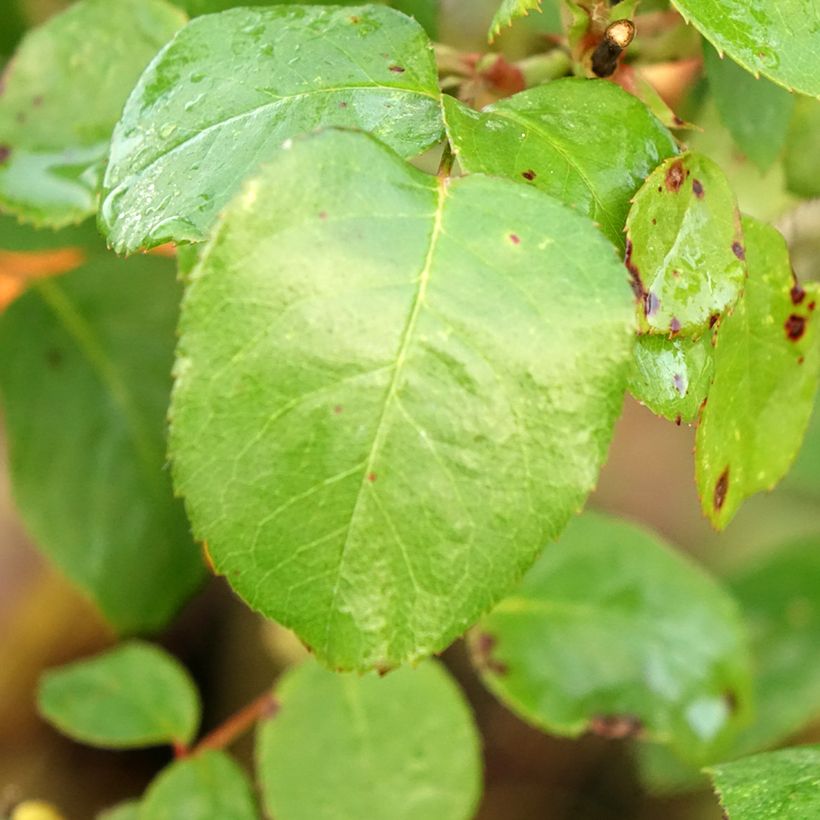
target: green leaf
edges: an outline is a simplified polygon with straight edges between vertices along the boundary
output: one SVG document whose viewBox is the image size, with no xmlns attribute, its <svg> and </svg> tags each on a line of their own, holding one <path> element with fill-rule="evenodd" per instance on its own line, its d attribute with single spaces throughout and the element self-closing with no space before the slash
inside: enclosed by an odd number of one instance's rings
<svg viewBox="0 0 820 820">
<path fill-rule="evenodd" d="M 180 12 L 161 0 L 81 0 L 26 36 L 3 78 L 4 89 L 0 109 L 0 206 L 31 223 L 56 227 L 78 222 L 95 212 L 98 189 L 111 135 L 129 92 L 152 57 L 185 21 Z"/>
<path fill-rule="evenodd" d="M 478 113 L 450 97 L 444 97 L 445 119 L 449 136 L 463 170 L 507 177 L 540 188 L 597 221 L 606 235 L 619 247 L 623 247 L 623 229 L 631 198 L 661 160 L 676 153 L 676 144 L 672 136 L 639 100 L 612 83 L 579 79 L 563 79 L 514 95 Z"/>
<path fill-rule="evenodd" d="M 187 672 L 175 659 L 159 648 L 142 642 L 131 641 L 101 655 L 48 671 L 42 676 L 38 692 L 38 708 L 43 717 L 65 734 L 83 743 L 108 748 L 124 748 L 176 743 L 186 745 L 193 739 L 200 721 L 200 704 L 196 687 Z"/>
<path fill-rule="evenodd" d="M 707 334 L 697 341 L 685 338 L 669 339 L 663 336 L 649 335 L 640 336 L 636 341 L 633 370 L 630 377 L 629 388 L 633 396 L 653 412 L 670 420 L 690 422 L 696 419 L 699 410 L 707 396 L 714 370 L 714 360 L 711 334 Z"/>
<path fill-rule="evenodd" d="M 712 767 L 708 770 L 729 820 L 805 820 L 820 816 L 820 745 L 790 748 L 754 756 Z"/>
<path fill-rule="evenodd" d="M 31 535 L 55 563 L 95 601 L 112 624 L 123 633 L 161 628 L 198 585 L 204 572 L 181 505 L 173 497 L 165 456 L 165 423 L 180 289 L 171 263 L 151 256 L 125 261 L 95 252 L 84 266 L 62 277 L 38 281 L 0 317 L 0 388 L 10 449 L 11 478 L 16 502 Z"/>
<path fill-rule="evenodd" d="M 501 4 L 493 17 L 488 34 L 488 41 L 491 43 L 501 34 L 502 28 L 511 26 L 515 18 L 528 15 L 530 11 L 535 10 L 540 11 L 541 0 L 501 0 Z"/>
<path fill-rule="evenodd" d="M 779 0 L 763 3 L 750 3 L 745 0 L 673 0 L 673 4 L 688 22 L 692 23 L 721 53 L 725 52 L 754 75 L 763 74 L 782 86 L 814 96 L 820 95 L 820 73 L 817 69 L 817 55 L 820 51 L 820 9 L 810 0 Z"/>
<path fill-rule="evenodd" d="M 244 771 L 226 753 L 210 750 L 172 763 L 150 785 L 141 803 L 139 820 L 235 820 L 257 820 L 259 815 L 255 805 L 251 786 Z"/>
<path fill-rule="evenodd" d="M 279 820 L 359 820 L 363 818 L 389 818 L 393 820 L 466 820 L 474 816 L 481 788 L 480 740 L 464 695 L 439 663 L 430 661 L 415 668 L 403 668 L 382 678 L 375 675 L 335 674 L 310 661 L 290 671 L 276 689 L 280 708 L 275 716 L 259 727 L 256 757 L 258 774 L 267 811 Z"/>
<path fill-rule="evenodd" d="M 803 288 L 796 286 L 785 241 L 775 229 L 746 217 L 743 222 L 749 273 L 743 299 L 719 329 L 715 354 L 715 376 L 696 436 L 696 479 L 704 513 L 719 530 L 729 523 L 746 497 L 774 486 L 788 470 L 800 446 L 810 417 L 820 374 L 820 349 L 812 313 L 820 294 L 820 286 L 811 282 Z"/>
<path fill-rule="evenodd" d="M 100 220 L 113 246 L 122 253 L 171 241 L 197 241 L 205 238 L 217 214 L 239 188 L 240 182 L 289 137 L 325 126 L 342 126 L 371 132 L 404 156 L 414 156 L 439 141 L 443 133 L 435 62 L 427 35 L 416 22 L 391 9 L 380 7 L 331 8 L 294 6 L 263 9 L 237 9 L 194 19 L 148 68 L 129 100 L 114 136 Z"/>
<path fill-rule="evenodd" d="M 785 141 L 795 101 L 794 96 L 784 89 L 762 78 L 756 79 L 732 60 L 720 58 L 713 48 L 704 44 L 705 65 L 710 89 L 716 101 L 722 120 L 731 133 L 737 145 L 745 155 L 762 170 L 769 168 L 780 153 Z"/>
<path fill-rule="evenodd" d="M 788 189 L 799 196 L 808 198 L 820 196 L 820 153 L 817 148 L 820 137 L 820 102 L 814 99 L 798 98 L 787 138 L 784 164 L 786 173 Z"/>
<path fill-rule="evenodd" d="M 198 535 L 207 540 L 213 561 L 247 603 L 293 629 L 330 666 L 345 669 L 387 668 L 440 651 L 508 591 L 550 538 L 555 538 L 595 484 L 621 406 L 631 348 L 632 295 L 611 245 L 588 222 L 542 192 L 504 180 L 479 175 L 447 181 L 422 174 L 366 135 L 332 130 L 284 149 L 227 209 L 188 290 L 183 310 L 171 431 L 175 478 Z"/>
<path fill-rule="evenodd" d="M 79 225 L 68 227 L 61 230 L 39 229 L 18 222 L 14 217 L 0 214 L 0 250 L 19 252 L 49 250 L 70 247 L 75 247 L 88 254 L 105 252 L 105 242 L 97 231 L 93 221 L 89 220 Z"/>
<path fill-rule="evenodd" d="M 784 483 L 793 491 L 811 498 L 820 498 L 820 471 L 816 468 L 820 461 L 820 405 L 815 398 L 815 408 L 799 453 L 793 467 L 788 473 Z"/>
<path fill-rule="evenodd" d="M 650 175 L 635 197 L 627 221 L 627 263 L 636 291 L 643 293 L 638 315 L 642 324 L 649 332 L 698 336 L 708 328 L 712 319 L 733 305 L 741 292 L 745 278 L 740 220 L 733 194 L 720 168 L 705 156 L 690 152 L 664 162 Z"/>
<path fill-rule="evenodd" d="M 587 514 L 573 522 L 557 544 L 546 549 L 512 597 L 501 602 L 470 635 L 474 659 L 490 689 L 518 715 L 546 731 L 575 738 L 588 730 L 611 738 L 632 736 L 666 742 L 689 759 L 698 760 L 727 742 L 748 712 L 749 672 L 745 638 L 734 602 L 710 577 L 652 535 L 635 526 L 611 517 Z"/>
</svg>

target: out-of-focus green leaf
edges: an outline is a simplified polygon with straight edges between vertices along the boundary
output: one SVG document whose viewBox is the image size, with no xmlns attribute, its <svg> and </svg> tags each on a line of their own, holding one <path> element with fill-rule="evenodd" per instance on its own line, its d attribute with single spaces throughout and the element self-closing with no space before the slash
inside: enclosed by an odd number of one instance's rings
<svg viewBox="0 0 820 820">
<path fill-rule="evenodd" d="M 629 389 L 633 396 L 653 412 L 670 420 L 690 422 L 696 419 L 702 403 L 706 399 L 714 370 L 714 360 L 711 334 L 707 333 L 697 341 L 686 338 L 670 339 L 655 335 L 642 335 L 636 341 L 634 365 L 630 378 Z"/>
<path fill-rule="evenodd" d="M 735 141 L 744 154 L 764 171 L 771 166 L 783 147 L 794 107 L 794 96 L 786 90 L 762 77 L 758 79 L 730 59 L 721 59 L 712 47 L 705 43 L 704 50 L 705 65 L 710 89 L 715 99 L 722 120 L 733 136 Z"/>
<path fill-rule="evenodd" d="M 820 142 L 820 100 L 802 97 L 797 100 L 794 116 L 790 125 L 786 143 L 785 164 L 787 183 L 789 190 L 801 197 L 820 197 L 820 151 L 817 146 Z"/>
<path fill-rule="evenodd" d="M 713 750 L 724 747 L 747 717 L 750 674 L 745 638 L 734 602 L 716 582 L 652 535 L 618 519 L 587 513 L 569 526 L 557 544 L 547 548 L 512 597 L 503 600 L 470 635 L 474 659 L 487 685 L 518 715 L 549 732 L 574 737 L 588 731 L 606 736 L 662 740 L 690 760 L 704 760 Z"/>
<path fill-rule="evenodd" d="M 729 523 L 746 497 L 773 486 L 785 475 L 799 449 L 811 414 L 820 370 L 820 357 L 814 312 L 820 289 L 814 282 L 800 288 L 795 282 L 785 241 L 775 229 L 746 217 L 743 223 L 749 272 L 743 298 L 719 328 L 715 353 L 715 376 L 696 436 L 696 479 L 703 510 L 715 527 L 722 529 Z"/>
<path fill-rule="evenodd" d="M 818 467 L 820 463 L 820 404 L 815 398 L 815 408 L 800 450 L 793 467 L 788 472 L 784 483 L 796 492 L 810 496 L 820 497 L 820 471 Z"/>
<path fill-rule="evenodd" d="M 782 86 L 815 96 L 820 95 L 820 73 L 817 66 L 817 56 L 820 51 L 820 7 L 812 0 L 780 0 L 764 3 L 750 3 L 745 0 L 673 0 L 673 4 L 688 22 L 692 23 L 721 53 L 726 53 L 753 74 L 763 74 Z"/>
<path fill-rule="evenodd" d="M 32 226 L 19 223 L 14 217 L 0 214 L 0 250 L 20 252 L 46 250 L 58 248 L 75 247 L 82 248 L 86 254 L 105 254 L 105 241 L 98 233 L 93 221 L 89 220 L 82 224 L 57 230 L 45 229 L 38 229 Z"/>
<path fill-rule="evenodd" d="M 450 97 L 444 97 L 445 119 L 449 136 L 463 170 L 508 177 L 541 189 L 590 216 L 616 245 L 623 247 L 623 230 L 631 198 L 660 161 L 676 153 L 676 145 L 672 136 L 639 100 L 612 83 L 579 79 L 565 79 L 551 82 L 500 101 L 481 112 L 474 111 Z"/>
<path fill-rule="evenodd" d="M 255 805 L 252 788 L 244 771 L 226 754 L 220 751 L 205 751 L 171 764 L 152 782 L 140 804 L 139 820 L 232 820 L 257 820 L 259 815 Z"/>
<path fill-rule="evenodd" d="M 429 661 L 414 669 L 405 667 L 382 678 L 375 675 L 335 674 L 310 661 L 291 671 L 277 687 L 278 713 L 259 728 L 256 758 L 258 775 L 268 813 L 279 820 L 360 820 L 364 818 L 389 818 L 393 820 L 466 820 L 474 816 L 481 785 L 480 741 L 469 708 L 456 684 L 438 663 Z"/>
<path fill-rule="evenodd" d="M 174 499 L 166 464 L 165 426 L 180 291 L 171 262 L 146 256 L 126 261 L 94 251 L 85 265 L 64 276 L 37 282 L 0 317 L 0 380 L 14 494 L 23 519 L 38 545 L 95 601 L 111 623 L 123 633 L 163 627 L 199 583 L 204 571 L 180 503 Z"/>
<path fill-rule="evenodd" d="M 199 696 L 193 682 L 185 669 L 172 657 L 157 647 L 133 640 L 101 655 L 48 671 L 41 679 L 38 694 L 38 708 L 43 717 L 67 735 L 86 744 L 110 748 L 142 747 L 169 743 L 188 744 L 196 733 L 200 718 Z"/>
<path fill-rule="evenodd" d="M 329 666 L 345 669 L 393 666 L 441 650 L 510 589 L 547 541 L 557 536 L 595 484 L 622 402 L 632 344 L 632 296 L 613 248 L 591 223 L 540 191 L 482 174 L 447 181 L 420 173 L 367 135 L 331 130 L 283 149 L 227 210 L 194 275 L 184 303 L 171 428 L 175 482 L 217 567 L 249 604 L 295 630 Z"/>
<path fill-rule="evenodd" d="M 97 820 L 139 820 L 140 804 L 139 800 L 128 800 L 120 803 L 97 814 Z"/>
<path fill-rule="evenodd" d="M 501 0 L 501 3 L 491 22 L 490 28 L 488 34 L 488 39 L 491 44 L 501 32 L 502 28 L 511 26 L 515 18 L 528 15 L 530 11 L 535 10 L 540 11 L 541 0 Z"/>
<path fill-rule="evenodd" d="M 80 221 L 96 211 L 97 192 L 111 135 L 127 96 L 148 62 L 185 22 L 179 10 L 160 0 L 81 0 L 26 36 L 2 80 L 3 92 L 0 107 L 0 207 L 34 224 L 57 227 Z"/>
<path fill-rule="evenodd" d="M 428 37 L 418 23 L 393 10 L 378 6 L 332 8 L 292 6 L 261 9 L 241 8 L 194 19 L 146 71 L 129 100 L 113 138 L 110 163 L 105 177 L 101 224 L 117 252 L 130 251 L 170 241 L 198 241 L 205 238 L 217 214 L 239 188 L 240 182 L 289 137 L 322 127 L 335 126 L 367 130 L 404 156 L 414 156 L 439 141 L 443 134 L 436 66 Z"/>
<path fill-rule="evenodd" d="M 820 816 L 820 745 L 790 748 L 758 755 L 711 767 L 708 771 L 729 820 L 807 820 Z"/>
<path fill-rule="evenodd" d="M 635 197 L 627 221 L 627 264 L 637 291 L 642 293 L 639 315 L 641 323 L 649 332 L 700 336 L 709 327 L 711 319 L 733 305 L 740 293 L 745 279 L 741 227 L 734 196 L 720 168 L 707 157 L 690 152 L 662 163 L 648 178 Z"/>
</svg>

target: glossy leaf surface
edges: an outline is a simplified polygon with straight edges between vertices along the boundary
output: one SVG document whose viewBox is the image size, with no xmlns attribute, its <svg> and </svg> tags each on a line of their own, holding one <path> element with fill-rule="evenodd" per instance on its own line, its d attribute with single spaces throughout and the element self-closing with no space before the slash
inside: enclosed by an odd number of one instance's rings
<svg viewBox="0 0 820 820">
<path fill-rule="evenodd" d="M 501 33 L 503 28 L 511 26 L 515 18 L 528 15 L 530 11 L 535 10 L 540 11 L 541 0 L 501 0 L 501 3 L 491 22 L 488 37 L 490 43 Z"/>
<path fill-rule="evenodd" d="M 83 743 L 110 748 L 124 748 L 190 742 L 196 733 L 200 717 L 199 695 L 187 672 L 174 658 L 155 646 L 133 641 L 88 660 L 83 660 L 49 671 L 42 677 L 38 693 L 38 707 L 41 714 L 64 733 Z"/>
<path fill-rule="evenodd" d="M 750 3 L 745 0 L 672 0 L 673 5 L 721 52 L 725 52 L 752 73 L 764 75 L 785 87 L 816 96 L 820 95 L 820 73 L 817 69 L 817 55 L 820 51 L 820 7 L 812 0 L 770 0 L 760 3 Z"/>
<path fill-rule="evenodd" d="M 794 107 L 794 96 L 783 88 L 763 78 L 757 78 L 730 59 L 720 59 L 716 51 L 708 45 L 704 48 L 705 66 L 710 90 L 714 97 L 722 120 L 731 133 L 737 145 L 745 155 L 763 170 L 769 168 L 775 160 L 783 147 Z"/>
<path fill-rule="evenodd" d="M 204 570 L 181 505 L 173 498 L 166 458 L 165 427 L 180 289 L 171 262 L 149 257 L 123 261 L 94 248 L 85 265 L 64 276 L 38 282 L 0 316 L 0 381 L 14 495 L 27 529 L 44 552 L 95 601 L 110 622 L 122 633 L 155 629 L 164 625 L 199 584 Z"/>
<path fill-rule="evenodd" d="M 551 733 L 574 737 L 588 731 L 605 736 L 663 740 L 691 760 L 703 759 L 711 749 L 722 747 L 745 719 L 748 706 L 749 672 L 743 633 L 734 602 L 713 580 L 654 536 L 631 524 L 588 512 L 569 526 L 558 543 L 547 548 L 513 595 L 500 603 L 470 635 L 474 659 L 490 689 L 521 717 Z"/>
<path fill-rule="evenodd" d="M 0 206 L 35 224 L 57 227 L 81 220 L 96 211 L 97 194 L 111 135 L 127 96 L 149 61 L 185 22 L 179 10 L 161 0 L 81 0 L 26 36 L 3 77 L 0 107 Z"/>
<path fill-rule="evenodd" d="M 709 772 L 729 820 L 804 820 L 820 816 L 820 745 L 789 748 L 711 767 Z"/>
<path fill-rule="evenodd" d="M 785 475 L 799 449 L 811 414 L 817 388 L 820 358 L 814 313 L 820 290 L 814 282 L 801 287 L 795 284 L 784 239 L 775 229 L 749 218 L 743 220 L 749 275 L 743 299 L 721 325 L 715 351 L 715 377 L 696 437 L 696 478 L 703 511 L 719 530 L 728 524 L 746 497 L 774 486 Z"/>
<path fill-rule="evenodd" d="M 676 145 L 672 136 L 639 100 L 612 83 L 579 79 L 562 79 L 515 95 L 478 112 L 447 96 L 443 100 L 448 133 L 462 168 L 469 173 L 478 172 L 507 177 L 543 190 L 592 218 L 616 245 L 623 247 L 623 229 L 632 196 L 660 161 L 676 153 Z"/>
<path fill-rule="evenodd" d="M 415 155 L 442 139 L 442 127 L 436 67 L 428 39 L 422 27 L 404 15 L 380 6 L 337 8 L 291 6 L 254 9 L 241 8 L 194 19 L 148 68 L 131 96 L 113 138 L 110 164 L 105 177 L 101 223 L 116 251 L 130 251 L 167 242 L 204 240 L 218 212 L 238 189 L 241 181 L 289 137 L 323 127 L 336 126 L 368 130 L 404 156 Z"/>
<path fill-rule="evenodd" d="M 735 303 L 746 279 L 740 222 L 734 196 L 720 168 L 703 155 L 688 153 L 678 158 L 666 160 L 651 174 L 635 197 L 627 222 L 628 253 L 627 262 L 636 290 L 643 293 L 638 317 L 647 331 L 664 334 L 677 333 L 699 336 L 707 329 L 712 318 Z"/>
<path fill-rule="evenodd" d="M 194 275 L 183 308 L 172 416 L 174 474 L 197 533 L 206 540 L 216 566 L 250 605 L 290 627 L 329 665 L 340 668 L 391 667 L 442 649 L 503 595 L 580 506 L 595 483 L 622 400 L 631 345 L 632 295 L 613 248 L 589 222 L 538 190 L 478 175 L 445 182 L 417 171 L 366 135 L 337 131 L 302 140 L 280 153 L 231 205 Z"/>
<path fill-rule="evenodd" d="M 256 820 L 259 816 L 254 801 L 252 788 L 245 773 L 233 759 L 223 752 L 211 750 L 174 762 L 152 782 L 140 804 L 139 820 L 217 820 Z"/>
<path fill-rule="evenodd" d="M 629 388 L 633 396 L 653 412 L 670 420 L 690 422 L 694 420 L 707 395 L 714 370 L 714 361 L 711 334 L 707 333 L 697 341 L 685 338 L 670 339 L 655 335 L 642 335 L 636 341 L 633 370 L 630 377 Z"/>
<path fill-rule="evenodd" d="M 405 667 L 383 677 L 333 673 L 310 661 L 291 671 L 277 687 L 278 712 L 259 728 L 256 755 L 258 774 L 267 811 L 280 820 L 356 820 L 367 817 L 388 817 L 392 820 L 466 820 L 474 816 L 481 785 L 480 743 L 470 710 L 460 690 L 441 665 L 428 660 L 416 669 Z"/>
</svg>

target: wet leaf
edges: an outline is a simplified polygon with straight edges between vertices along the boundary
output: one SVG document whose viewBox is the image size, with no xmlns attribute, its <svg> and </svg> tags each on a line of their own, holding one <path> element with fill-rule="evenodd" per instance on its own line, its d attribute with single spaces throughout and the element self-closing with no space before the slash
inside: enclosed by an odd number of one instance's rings
<svg viewBox="0 0 820 820">
<path fill-rule="evenodd" d="M 519 716 L 550 733 L 573 737 L 590 732 L 613 738 L 631 737 L 664 741 L 690 760 L 704 759 L 711 750 L 725 746 L 748 712 L 749 666 L 743 630 L 733 600 L 710 577 L 648 532 L 615 518 L 587 513 L 569 526 L 558 543 L 547 548 L 512 596 L 502 601 L 470 634 L 474 660 L 489 688 Z"/>
<path fill-rule="evenodd" d="M 416 668 L 402 668 L 384 677 L 333 673 L 310 661 L 290 671 L 277 687 L 278 713 L 259 728 L 256 755 L 258 775 L 267 812 L 280 820 L 356 820 L 381 817 L 393 820 L 466 820 L 474 816 L 481 788 L 480 740 L 467 702 L 455 683 L 439 663 L 428 661 Z"/>
<path fill-rule="evenodd" d="M 420 173 L 366 135 L 337 131 L 298 141 L 278 155 L 229 207 L 190 284 L 183 311 L 172 414 L 172 447 L 177 488 L 185 497 L 196 532 L 207 541 L 215 565 L 249 604 L 295 630 L 328 665 L 345 669 L 393 666 L 441 650 L 504 594 L 580 506 L 596 480 L 622 400 L 632 343 L 632 296 L 613 248 L 590 223 L 540 191 L 480 174 L 447 182 Z"/>
<path fill-rule="evenodd" d="M 193 820 L 256 820 L 259 816 L 254 800 L 252 788 L 245 773 L 233 759 L 222 751 L 206 751 L 173 763 L 159 774 L 149 787 L 140 805 L 139 820 L 174 820 L 181 818 Z"/>
<path fill-rule="evenodd" d="M 705 64 L 709 87 L 715 99 L 722 120 L 731 133 L 740 150 L 762 170 L 768 169 L 780 153 L 784 144 L 794 106 L 794 96 L 781 87 L 763 78 L 757 79 L 730 59 L 721 59 L 712 47 L 705 45 L 704 52 Z"/>
<path fill-rule="evenodd" d="M 729 523 L 746 497 L 774 486 L 786 473 L 799 450 L 812 410 L 820 369 L 820 352 L 813 314 L 820 292 L 820 286 L 810 282 L 803 287 L 795 285 L 785 241 L 775 229 L 746 217 L 743 222 L 749 271 L 744 297 L 721 325 L 715 351 L 715 376 L 696 437 L 696 478 L 703 511 L 719 530 Z"/>
<path fill-rule="evenodd" d="M 814 99 L 798 98 L 787 138 L 784 164 L 786 172 L 787 184 L 790 191 L 802 197 L 808 198 L 820 196 L 820 153 L 817 148 L 820 137 L 820 102 Z"/>
<path fill-rule="evenodd" d="M 528 15 L 530 11 L 536 10 L 540 12 L 541 0 L 501 0 L 501 3 L 491 22 L 490 28 L 488 34 L 488 41 L 491 43 L 500 35 L 503 28 L 511 26 L 515 18 Z"/>
<path fill-rule="evenodd" d="M 329 125 L 368 130 L 404 156 L 414 156 L 439 141 L 443 133 L 435 60 L 426 34 L 416 22 L 391 9 L 380 7 L 328 8 L 295 6 L 260 9 L 241 8 L 194 19 L 146 71 L 128 102 L 113 139 L 110 164 L 105 177 L 101 224 L 117 252 L 131 251 L 172 241 L 198 241 L 205 238 L 219 210 L 229 201 L 243 179 L 276 151 L 286 138 Z"/>
<path fill-rule="evenodd" d="M 3 78 L 0 111 L 0 206 L 31 223 L 56 227 L 78 222 L 95 212 L 97 192 L 111 135 L 127 97 L 148 62 L 185 22 L 179 10 L 161 0 L 81 0 L 30 33 L 24 39 Z"/>
<path fill-rule="evenodd" d="M 817 55 L 820 51 L 820 8 L 811 0 L 781 0 L 765 3 L 750 3 L 745 0 L 672 0 L 673 5 L 679 10 L 686 20 L 694 25 L 719 52 L 725 52 L 741 65 L 754 74 L 763 74 L 780 85 L 814 96 L 820 95 L 820 74 L 817 70 Z"/>
<path fill-rule="evenodd" d="M 635 197 L 627 221 L 627 262 L 636 292 L 643 292 L 638 314 L 643 327 L 650 332 L 698 337 L 707 330 L 714 317 L 733 305 L 741 292 L 745 278 L 741 227 L 734 196 L 720 168 L 705 156 L 689 153 L 665 161 L 651 174 Z"/>
<path fill-rule="evenodd" d="M 685 338 L 668 339 L 657 335 L 641 335 L 636 341 L 633 370 L 630 377 L 629 388 L 633 396 L 653 412 L 670 420 L 681 422 L 690 422 L 696 419 L 698 412 L 708 393 L 714 369 L 714 359 L 710 333 L 695 341 Z"/>
<path fill-rule="evenodd" d="M 165 455 L 165 420 L 180 290 L 170 261 L 146 257 L 123 261 L 91 250 L 88 263 L 68 274 L 36 283 L 0 316 L 0 378 L 14 498 L 30 533 L 46 554 L 95 601 L 111 623 L 123 633 L 163 627 L 199 583 L 203 568 L 180 503 L 173 498 Z"/>
<path fill-rule="evenodd" d="M 42 716 L 65 734 L 83 743 L 108 748 L 126 748 L 178 743 L 184 745 L 192 740 L 198 728 L 201 710 L 197 690 L 186 670 L 172 657 L 157 647 L 133 640 L 92 659 L 83 660 L 46 672 L 41 679 L 38 694 L 38 708 Z"/>
<path fill-rule="evenodd" d="M 623 247 L 623 229 L 631 199 L 645 179 L 661 160 L 676 153 L 676 144 L 672 136 L 640 101 L 611 83 L 564 78 L 500 101 L 481 112 L 476 112 L 450 97 L 444 97 L 445 118 L 449 136 L 463 170 L 507 177 L 543 190 L 593 218 L 616 245 Z"/>
<path fill-rule="evenodd" d="M 711 767 L 708 771 L 729 820 L 804 820 L 820 816 L 820 745 L 790 748 L 758 755 Z"/>
</svg>

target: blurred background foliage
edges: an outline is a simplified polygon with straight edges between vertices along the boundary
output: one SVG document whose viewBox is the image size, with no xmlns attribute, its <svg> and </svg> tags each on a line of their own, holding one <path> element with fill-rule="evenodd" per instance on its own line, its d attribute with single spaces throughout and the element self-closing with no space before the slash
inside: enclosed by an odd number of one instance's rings
<svg viewBox="0 0 820 820">
<path fill-rule="evenodd" d="M 109 753 L 73 744 L 35 716 L 33 692 L 42 669 L 103 649 L 116 639 L 91 605 L 39 554 L 26 535 L 12 505 L 4 458 L 0 455 L 0 818 L 22 798 L 46 798 L 71 817 L 84 818 L 119 800 L 137 795 L 168 758 L 167 750 Z M 706 76 L 715 55 L 703 56 L 697 36 L 669 11 L 666 0 L 644 0 L 630 57 L 645 63 L 644 75 L 676 113 L 696 127 L 678 134 L 685 143 L 718 161 L 735 187 L 742 211 L 774 222 L 790 243 L 795 271 L 803 278 L 820 279 L 820 201 L 810 199 L 820 195 L 820 103 L 803 97 L 795 102 L 775 88 L 774 121 L 766 125 L 767 82 L 714 74 Z M 761 560 L 794 539 L 805 539 L 805 549 L 820 550 L 820 413 L 816 413 L 802 451 L 789 477 L 773 492 L 751 498 L 725 533 L 717 535 L 702 517 L 693 479 L 694 428 L 669 424 L 627 398 L 611 453 L 590 506 L 635 520 L 653 528 L 721 578 L 738 577 L 750 562 Z M 709 789 L 697 780 L 694 792 L 671 796 L 651 793 L 675 768 L 674 761 L 643 756 L 641 768 L 629 742 L 588 737 L 576 742 L 551 738 L 524 724 L 492 698 L 477 679 L 461 641 L 444 656 L 473 703 L 485 742 L 486 788 L 479 816 L 483 820 L 623 820 L 717 820 L 721 814 Z M 214 578 L 158 640 L 188 665 L 204 692 L 206 731 L 250 700 L 304 651 L 288 633 L 256 616 L 231 595 L 223 581 Z M 486 31 L 500 0 L 441 0 L 437 39 L 459 52 L 486 53 Z M 562 29 L 558 0 L 545 0 L 542 14 L 531 14 L 503 34 L 492 48 L 513 62 L 549 50 Z M 0 0 L 0 64 L 9 58 L 23 33 L 67 5 L 66 0 Z M 800 624 L 784 621 L 784 635 L 807 624 L 815 633 L 799 646 L 813 646 L 816 656 L 802 658 L 807 666 L 820 667 L 820 588 L 804 582 Z M 10 298 L 15 273 L 0 254 L 0 298 Z M 487 102 L 501 93 L 477 71 L 478 97 Z M 782 741 L 820 741 L 820 723 Z M 250 760 L 252 740 L 247 736 L 237 750 L 241 759 Z M 726 107 L 724 81 L 735 95 L 733 110 Z M 195 12 L 196 0 L 176 3 Z M 62 261 L 53 260 L 48 272 L 58 273 Z M 14 248 L 7 232 L 0 247 Z"/>
</svg>

